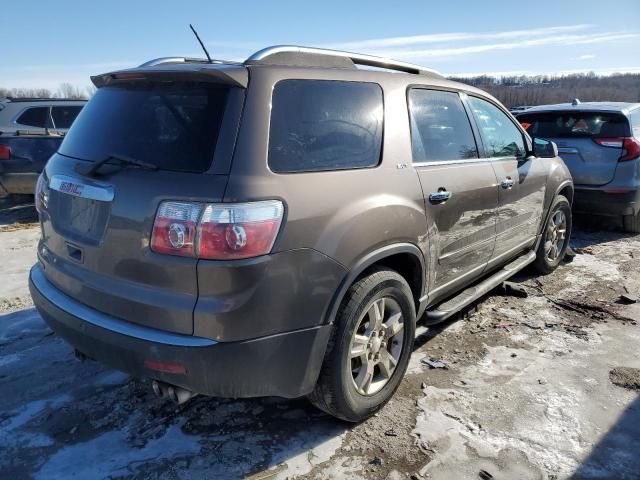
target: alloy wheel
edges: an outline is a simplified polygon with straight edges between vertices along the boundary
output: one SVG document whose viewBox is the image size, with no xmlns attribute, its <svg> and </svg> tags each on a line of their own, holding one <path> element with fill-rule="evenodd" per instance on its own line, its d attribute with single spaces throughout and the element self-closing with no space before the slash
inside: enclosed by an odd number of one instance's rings
<svg viewBox="0 0 640 480">
<path fill-rule="evenodd" d="M 365 311 L 358 323 L 351 340 L 349 350 L 349 357 L 353 382 L 357 391 L 363 395 L 370 396 L 381 390 L 387 384 L 394 372 L 401 355 L 404 344 L 404 320 L 400 306 L 393 298 L 384 297 L 374 301 Z"/>
<path fill-rule="evenodd" d="M 554 213 L 547 226 L 545 237 L 545 245 L 544 249 L 546 258 L 548 262 L 553 263 L 557 261 L 565 245 L 567 228 L 567 219 L 565 213 L 561 210 L 559 210 Z"/>
</svg>

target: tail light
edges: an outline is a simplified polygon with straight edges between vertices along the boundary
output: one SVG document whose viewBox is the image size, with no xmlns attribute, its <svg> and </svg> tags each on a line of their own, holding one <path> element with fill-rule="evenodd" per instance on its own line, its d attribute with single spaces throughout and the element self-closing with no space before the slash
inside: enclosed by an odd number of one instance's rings
<svg viewBox="0 0 640 480">
<path fill-rule="evenodd" d="M 196 256 L 195 244 L 196 242 L 197 224 L 203 209 L 203 204 L 180 202 L 162 202 L 155 218 L 152 235 L 151 248 L 158 253 L 162 253 L 183 256 Z"/>
<path fill-rule="evenodd" d="M 35 192 L 35 207 L 38 213 L 42 213 L 47 207 L 48 200 L 47 187 L 47 182 L 42 173 L 37 180 Z"/>
<path fill-rule="evenodd" d="M 280 227 L 284 211 L 282 202 L 275 200 L 232 204 L 209 204 L 182 202 L 163 202 L 160 206 L 154 223 L 150 249 L 159 253 L 217 260 L 247 258 L 267 254 L 271 251 Z"/>
<path fill-rule="evenodd" d="M 11 149 L 8 145 L 2 144 L 0 144 L 0 160 L 9 160 L 11 157 Z"/>
<path fill-rule="evenodd" d="M 622 149 L 622 154 L 618 161 L 627 161 L 636 159 L 640 157 L 640 143 L 635 137 L 622 137 L 618 138 L 595 138 L 594 141 L 598 144 L 605 147 L 618 148 Z"/>
</svg>

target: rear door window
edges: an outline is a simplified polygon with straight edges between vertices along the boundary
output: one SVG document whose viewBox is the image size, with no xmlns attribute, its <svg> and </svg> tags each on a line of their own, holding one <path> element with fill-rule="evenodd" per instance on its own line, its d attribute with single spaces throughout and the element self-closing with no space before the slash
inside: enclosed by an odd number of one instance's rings
<svg viewBox="0 0 640 480">
<path fill-rule="evenodd" d="M 478 158 L 478 152 L 470 123 L 461 101 L 458 93 L 423 89 L 411 89 L 408 96 L 411 127 L 413 161 L 416 163 Z"/>
<path fill-rule="evenodd" d="M 622 114 L 597 112 L 588 112 L 575 111 L 571 112 L 557 112 L 525 113 L 518 116 L 518 120 L 531 136 L 546 138 L 583 138 L 606 137 L 624 137 L 629 135 L 629 128 L 627 120 Z"/>
<path fill-rule="evenodd" d="M 476 97 L 469 96 L 469 104 L 471 108 L 482 137 L 485 153 L 489 157 L 523 157 L 526 152 L 523 134 L 511 119 L 501 109 L 489 102 Z"/>
<path fill-rule="evenodd" d="M 49 112 L 49 107 L 34 107 L 26 109 L 17 119 L 16 122 L 21 125 L 42 128 L 46 128 Z"/>
<path fill-rule="evenodd" d="M 76 158 L 93 161 L 101 160 L 112 155 L 129 157 L 156 165 L 163 170 L 190 172 L 204 172 L 210 168 L 231 87 L 191 82 L 142 82 L 100 88 L 85 107 L 62 143 L 59 153 Z"/>
<path fill-rule="evenodd" d="M 378 84 L 355 82 L 308 80 L 284 80 L 277 83 L 273 92 L 268 161 L 271 170 L 278 173 L 284 173 L 352 169 L 374 167 L 379 163 L 382 145 L 383 117 L 383 97 L 381 88 Z"/>
<path fill-rule="evenodd" d="M 52 117 L 55 128 L 68 129 L 71 125 L 81 110 L 83 106 L 53 106 L 52 109 Z"/>
</svg>

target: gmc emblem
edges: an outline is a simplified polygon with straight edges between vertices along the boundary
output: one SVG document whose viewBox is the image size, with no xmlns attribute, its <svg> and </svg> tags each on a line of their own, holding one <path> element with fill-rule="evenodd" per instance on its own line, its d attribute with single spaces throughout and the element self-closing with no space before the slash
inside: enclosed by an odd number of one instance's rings
<svg viewBox="0 0 640 480">
<path fill-rule="evenodd" d="M 84 186 L 82 185 L 69 182 L 61 182 L 59 190 L 61 192 L 77 196 L 81 196 Z"/>
</svg>

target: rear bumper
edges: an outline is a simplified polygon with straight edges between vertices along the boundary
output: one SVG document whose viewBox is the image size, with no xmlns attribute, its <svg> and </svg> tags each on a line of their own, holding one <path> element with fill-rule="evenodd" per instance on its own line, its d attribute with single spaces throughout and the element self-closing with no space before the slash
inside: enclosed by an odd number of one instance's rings
<svg viewBox="0 0 640 480">
<path fill-rule="evenodd" d="M 269 336 L 246 341 L 220 342 L 205 338 L 171 333 L 127 322 L 104 314 L 80 303 L 60 291 L 46 279 L 41 266 L 37 264 L 31 270 L 29 284 L 35 306 L 53 330 L 78 350 L 89 357 L 137 377 L 148 377 L 185 388 L 206 395 L 237 398 L 242 397 L 275 396 L 293 398 L 305 395 L 312 391 L 316 382 L 325 352 L 331 327 L 326 325 Z M 156 370 L 158 364 L 170 365 L 173 372 Z"/>
<path fill-rule="evenodd" d="M 40 173 L 0 173 L 0 197 L 7 194 L 28 194 L 33 195 L 35 192 L 35 188 L 39 174 Z"/>
<path fill-rule="evenodd" d="M 582 189 L 576 186 L 574 196 L 573 209 L 576 213 L 580 213 L 604 215 L 636 215 L 640 209 L 640 190 L 631 191 L 623 193 L 608 193 L 604 190 L 586 189 Z"/>
</svg>

